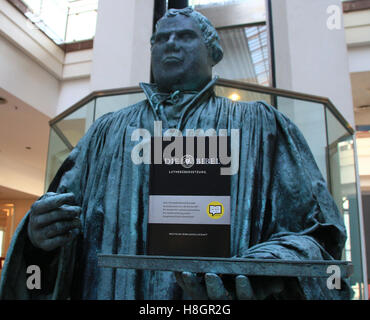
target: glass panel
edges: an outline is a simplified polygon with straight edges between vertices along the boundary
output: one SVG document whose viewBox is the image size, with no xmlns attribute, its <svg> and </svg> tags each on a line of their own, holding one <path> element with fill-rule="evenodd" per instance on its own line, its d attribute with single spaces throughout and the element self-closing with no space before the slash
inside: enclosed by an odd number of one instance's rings
<svg viewBox="0 0 370 320">
<path fill-rule="evenodd" d="M 67 157 L 71 151 L 63 141 L 56 133 L 52 126 L 50 130 L 49 143 L 46 174 L 45 183 L 45 193 L 48 188 L 52 180 L 63 162 Z"/>
<path fill-rule="evenodd" d="M 94 114 L 95 98 L 85 105 L 71 114 L 66 117 L 55 125 L 60 131 L 68 141 L 72 147 L 75 147 L 78 142 L 83 136 L 94 121 Z"/>
<path fill-rule="evenodd" d="M 94 37 L 96 29 L 97 10 L 89 11 L 81 13 L 74 14 L 68 16 L 68 22 L 65 42 L 82 41 L 80 40 L 90 39 Z"/>
<path fill-rule="evenodd" d="M 269 104 L 271 104 L 271 95 L 269 94 L 265 94 L 251 91 L 247 90 L 237 89 L 228 87 L 220 86 L 216 86 L 215 88 L 215 92 L 217 96 L 220 96 L 228 98 L 234 101 L 246 101 L 244 102 L 262 100 Z"/>
<path fill-rule="evenodd" d="M 97 13 L 98 4 L 98 0 L 22 0 L 27 6 L 29 10 L 25 14 L 35 25 L 46 33 L 52 40 L 58 44 L 60 44 L 66 41 L 78 41 L 92 38 L 95 34 Z M 29 27 L 33 27 L 31 23 Z"/>
<path fill-rule="evenodd" d="M 269 53 L 268 45 L 267 38 L 268 40 L 267 27 L 264 25 L 262 26 L 247 27 L 244 29 L 248 39 L 249 51 L 250 51 L 257 78 L 257 83 L 266 86 L 270 85 L 270 76 Z"/>
<path fill-rule="evenodd" d="M 347 240 L 343 254 L 343 259 L 347 260 L 351 260 L 354 266 L 354 273 L 350 279 L 350 283 L 355 293 L 354 299 L 364 299 L 364 289 L 363 272 L 361 248 L 362 248 L 360 227 L 356 175 L 354 157 L 355 157 L 353 140 L 353 136 L 349 134 L 345 128 L 341 126 L 337 119 L 333 116 L 331 112 L 327 110 L 327 116 L 329 147 L 330 175 L 331 179 L 332 193 L 335 201 L 343 216 L 346 225 L 347 233 Z"/>
<path fill-rule="evenodd" d="M 24 13 L 36 26 L 42 30 L 52 39 L 58 44 L 62 43 L 64 39 L 66 27 L 68 11 L 68 1 L 64 0 L 23 0 L 30 10 L 31 11 Z"/>
<path fill-rule="evenodd" d="M 251 0 L 189 0 L 189 6 L 207 6 L 224 5 L 238 3 L 250 1 Z"/>
<path fill-rule="evenodd" d="M 304 136 L 312 152 L 318 166 L 326 182 L 328 178 L 327 167 L 327 156 L 326 151 L 327 141 L 326 137 L 325 116 L 323 104 L 281 97 L 277 97 L 277 109 L 295 123 Z"/>
<path fill-rule="evenodd" d="M 44 22 L 45 26 L 48 30 L 48 33 L 52 35 L 52 38 L 56 38 L 60 39 L 59 42 L 63 42 L 64 40 L 67 20 L 68 8 L 68 3 L 64 0 L 51 0 L 47 1 L 42 2 L 41 14 L 40 19 Z"/>
<path fill-rule="evenodd" d="M 265 85 L 270 85 L 270 79 L 269 52 L 267 42 L 267 29 L 264 24 L 263 26 L 243 27 L 237 27 L 218 30 L 220 38 L 220 43 L 224 51 L 224 57 L 213 69 L 214 74 L 226 79 L 234 80 Z"/>
<path fill-rule="evenodd" d="M 112 112 L 136 103 L 144 99 L 145 95 L 142 93 L 136 93 L 130 94 L 102 97 L 98 98 L 92 100 L 77 110 L 58 122 L 52 127 L 50 133 L 46 178 L 45 186 L 48 188 L 57 171 L 72 149 L 84 135 L 96 119 L 108 112 Z"/>
<path fill-rule="evenodd" d="M 98 0 L 67 0 L 69 4 L 69 14 L 79 14 L 85 12 L 97 10 L 98 6 Z"/>
<path fill-rule="evenodd" d="M 134 104 L 145 99 L 144 93 L 130 93 L 132 94 L 127 94 L 115 95 L 103 97 L 98 97 L 96 100 L 96 104 L 95 119 L 97 119 L 104 114 L 109 112 L 113 112 Z"/>
<path fill-rule="evenodd" d="M 22 0 L 33 13 L 39 15 L 41 11 L 42 4 L 42 0 Z"/>
</svg>

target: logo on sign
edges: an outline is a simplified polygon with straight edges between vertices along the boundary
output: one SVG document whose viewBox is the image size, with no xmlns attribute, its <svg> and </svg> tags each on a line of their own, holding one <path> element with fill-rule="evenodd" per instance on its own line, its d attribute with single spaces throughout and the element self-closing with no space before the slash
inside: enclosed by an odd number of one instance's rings
<svg viewBox="0 0 370 320">
<path fill-rule="evenodd" d="M 224 207 L 221 203 L 217 201 L 212 201 L 214 202 L 209 203 L 207 207 L 207 213 L 210 218 L 214 219 L 218 219 L 222 217 L 224 213 Z"/>
<path fill-rule="evenodd" d="M 184 156 L 183 155 L 182 161 L 181 163 L 184 168 L 191 168 L 195 163 L 194 157 L 192 155 L 188 155 L 188 154 Z"/>
</svg>

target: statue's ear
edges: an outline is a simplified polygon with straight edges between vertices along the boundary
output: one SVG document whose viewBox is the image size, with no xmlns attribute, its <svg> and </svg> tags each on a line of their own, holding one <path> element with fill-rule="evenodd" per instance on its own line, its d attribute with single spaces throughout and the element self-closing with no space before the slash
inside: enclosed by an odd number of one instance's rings
<svg viewBox="0 0 370 320">
<path fill-rule="evenodd" d="M 214 58 L 213 54 L 211 50 L 208 50 L 208 61 L 210 66 L 213 67 L 218 63 Z"/>
<path fill-rule="evenodd" d="M 213 57 L 211 58 L 212 64 L 211 63 L 212 68 L 215 67 L 215 64 L 216 66 L 219 62 L 220 61 L 216 61 Z"/>
<path fill-rule="evenodd" d="M 211 54 L 212 63 L 212 67 L 213 67 L 220 62 L 223 58 L 224 53 L 222 48 L 219 44 L 211 50 L 209 50 L 210 56 Z"/>
<path fill-rule="evenodd" d="M 151 49 L 153 47 L 155 39 L 156 33 L 154 32 L 151 37 L 150 39 Z"/>
</svg>

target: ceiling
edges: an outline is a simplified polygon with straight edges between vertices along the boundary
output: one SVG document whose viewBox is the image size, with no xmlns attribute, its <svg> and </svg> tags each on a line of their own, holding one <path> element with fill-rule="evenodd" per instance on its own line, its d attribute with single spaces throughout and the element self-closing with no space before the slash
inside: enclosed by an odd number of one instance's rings
<svg viewBox="0 0 370 320">
<path fill-rule="evenodd" d="M 37 199 L 37 196 L 26 193 L 11 189 L 1 186 L 0 187 L 0 200 L 16 200 L 20 199 L 35 200 Z"/>
<path fill-rule="evenodd" d="M 47 155 L 49 135 L 48 117 L 4 90 L 0 87 L 0 97 L 5 98 L 7 102 L 4 104 L 0 104 L 0 190 L 0 198 L 17 196 L 13 189 L 20 190 L 28 194 L 39 195 L 34 191 L 40 189 L 39 185 L 44 183 Z M 24 188 L 18 187 L 22 185 L 21 177 L 29 178 L 29 181 L 35 181 L 35 189 L 29 184 Z M 13 177 L 9 172 L 17 173 L 18 178 Z M 39 184 L 37 189 L 36 184 Z"/>
</svg>

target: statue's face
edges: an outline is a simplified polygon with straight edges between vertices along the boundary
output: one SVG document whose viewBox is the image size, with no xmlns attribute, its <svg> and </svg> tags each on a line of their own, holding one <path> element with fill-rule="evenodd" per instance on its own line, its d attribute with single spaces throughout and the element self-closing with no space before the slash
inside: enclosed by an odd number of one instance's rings
<svg viewBox="0 0 370 320">
<path fill-rule="evenodd" d="M 152 49 L 152 69 L 155 82 L 161 91 L 169 92 L 175 90 L 200 90 L 211 78 L 213 61 L 205 44 L 202 37 L 201 31 L 198 25 L 192 18 L 180 14 L 176 16 L 163 19 L 160 22 L 156 32 Z"/>
</svg>

